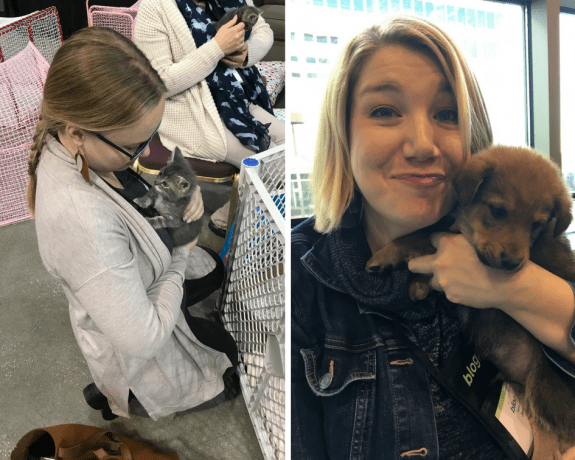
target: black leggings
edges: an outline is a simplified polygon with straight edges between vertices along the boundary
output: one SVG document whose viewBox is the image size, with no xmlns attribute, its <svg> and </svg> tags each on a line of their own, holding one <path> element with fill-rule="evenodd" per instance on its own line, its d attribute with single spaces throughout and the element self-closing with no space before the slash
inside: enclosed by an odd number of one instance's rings
<svg viewBox="0 0 575 460">
<path fill-rule="evenodd" d="M 185 319 L 193 333 L 200 342 L 211 348 L 226 354 L 231 362 L 233 367 L 236 368 L 238 364 L 238 348 L 231 334 L 223 327 L 211 321 L 201 318 L 191 316 L 187 309 L 184 312 Z"/>
<path fill-rule="evenodd" d="M 209 347 L 218 351 L 225 353 L 231 362 L 234 369 L 238 367 L 238 348 L 231 334 L 222 326 L 214 322 L 201 318 L 192 316 L 187 308 L 203 300 L 220 288 L 224 277 L 224 268 L 222 260 L 215 252 L 208 248 L 202 248 L 212 256 L 216 262 L 216 267 L 212 271 L 202 278 L 193 280 L 186 280 L 184 284 L 184 295 L 182 300 L 181 309 L 188 325 L 195 336 L 200 342 Z M 129 397 L 129 401 L 133 401 L 136 398 L 130 389 Z"/>
<path fill-rule="evenodd" d="M 218 254 L 208 248 L 202 248 L 212 256 L 216 262 L 216 266 L 212 272 L 199 279 L 191 280 L 186 280 L 184 284 L 184 294 L 181 306 L 186 321 L 191 330 L 198 340 L 205 345 L 220 352 L 226 353 L 234 368 L 238 366 L 238 351 L 236 343 L 230 333 L 222 326 L 212 321 L 197 317 L 192 316 L 188 311 L 188 307 L 195 304 L 209 296 L 213 292 L 220 288 L 224 277 L 224 266 L 222 261 Z"/>
</svg>

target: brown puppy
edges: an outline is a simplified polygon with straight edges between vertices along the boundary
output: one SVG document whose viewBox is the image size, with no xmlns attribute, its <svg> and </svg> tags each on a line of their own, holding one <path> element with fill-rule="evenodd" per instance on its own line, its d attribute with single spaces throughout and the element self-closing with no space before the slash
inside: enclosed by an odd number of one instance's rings
<svg viewBox="0 0 575 460">
<path fill-rule="evenodd" d="M 529 259 L 563 279 L 575 281 L 575 256 L 564 233 L 572 219 L 571 208 L 572 200 L 558 167 L 536 151 L 526 148 L 495 146 L 473 155 L 464 165 L 453 180 L 458 199 L 454 214 L 456 221 L 452 228 L 459 230 L 474 247 L 480 260 L 489 267 L 509 271 L 519 271 Z M 524 388 L 523 403 L 543 430 L 557 434 L 560 438 L 571 442 L 575 442 L 575 388 L 567 384 L 553 369 L 543 354 L 538 341 L 520 325 L 499 309 L 476 309 L 462 306 L 457 309 L 464 328 L 481 356 L 493 362 L 508 380 L 520 383 Z M 415 257 L 436 252 L 429 240 L 429 233 L 423 230 L 398 239 L 376 253 L 368 263 L 366 269 L 373 272 L 396 266 Z M 415 300 L 425 298 L 429 292 L 428 277 L 416 276 L 410 287 L 410 297 Z"/>
</svg>

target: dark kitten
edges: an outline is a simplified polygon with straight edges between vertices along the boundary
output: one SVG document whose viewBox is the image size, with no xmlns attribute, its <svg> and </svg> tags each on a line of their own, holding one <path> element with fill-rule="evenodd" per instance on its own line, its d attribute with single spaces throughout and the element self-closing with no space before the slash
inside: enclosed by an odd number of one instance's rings
<svg viewBox="0 0 575 460">
<path fill-rule="evenodd" d="M 242 6 L 242 7 L 229 11 L 216 22 L 213 24 L 216 31 L 217 32 L 221 26 L 232 20 L 234 16 L 238 15 L 238 19 L 237 23 L 243 22 L 245 25 L 245 33 L 250 32 L 257 21 L 259 16 L 263 12 L 255 7 L 247 5 Z"/>
<path fill-rule="evenodd" d="M 142 208 L 152 212 L 153 216 L 146 218 L 154 228 L 168 228 L 174 246 L 180 246 L 191 242 L 199 235 L 201 228 L 201 220 L 186 223 L 183 219 L 184 214 L 197 185 L 196 175 L 178 147 L 176 147 L 168 163 L 160 171 L 154 185 L 144 196 L 134 199 L 135 203 Z"/>
</svg>

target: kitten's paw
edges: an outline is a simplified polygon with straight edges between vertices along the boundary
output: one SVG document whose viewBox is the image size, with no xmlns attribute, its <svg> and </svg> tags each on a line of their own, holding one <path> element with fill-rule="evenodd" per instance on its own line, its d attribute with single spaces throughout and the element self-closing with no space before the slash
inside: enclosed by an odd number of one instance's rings
<svg viewBox="0 0 575 460">
<path fill-rule="evenodd" d="M 134 203 L 142 208 L 146 208 L 150 206 L 152 202 L 152 201 L 149 197 L 145 196 L 141 196 L 143 197 L 135 198 L 133 200 Z"/>
<path fill-rule="evenodd" d="M 154 229 L 159 229 L 168 227 L 167 226 L 165 220 L 162 216 L 158 216 L 154 217 L 150 217 L 152 218 L 147 217 L 146 220 L 151 224 Z"/>
</svg>

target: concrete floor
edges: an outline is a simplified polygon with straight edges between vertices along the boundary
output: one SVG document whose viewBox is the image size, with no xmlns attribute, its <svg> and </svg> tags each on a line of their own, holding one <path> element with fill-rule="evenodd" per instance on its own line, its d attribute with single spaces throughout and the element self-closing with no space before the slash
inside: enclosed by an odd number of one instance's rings
<svg viewBox="0 0 575 460">
<path fill-rule="evenodd" d="M 177 452 L 182 460 L 256 460 L 264 459 L 242 396 L 204 411 L 190 411 L 165 417 L 157 421 L 135 416 L 129 419 L 119 418 L 111 422 L 104 421 L 99 412 L 90 408 L 83 399 L 82 389 L 92 381 L 88 368 L 75 340 L 70 324 L 67 300 L 61 288 L 44 269 L 38 252 L 34 221 L 29 220 L 0 228 L 0 459 L 7 460 L 16 442 L 27 432 L 35 428 L 67 423 L 76 423 L 101 427 L 149 441 L 158 446 Z M 219 252 L 224 240 L 215 236 L 207 227 L 209 216 L 229 199 L 231 186 L 201 183 L 205 212 L 203 219 L 204 228 L 200 237 L 200 245 L 208 246 Z M 216 308 L 217 293 L 213 293 L 209 298 L 192 308 L 192 314 L 203 316 Z"/>
</svg>

